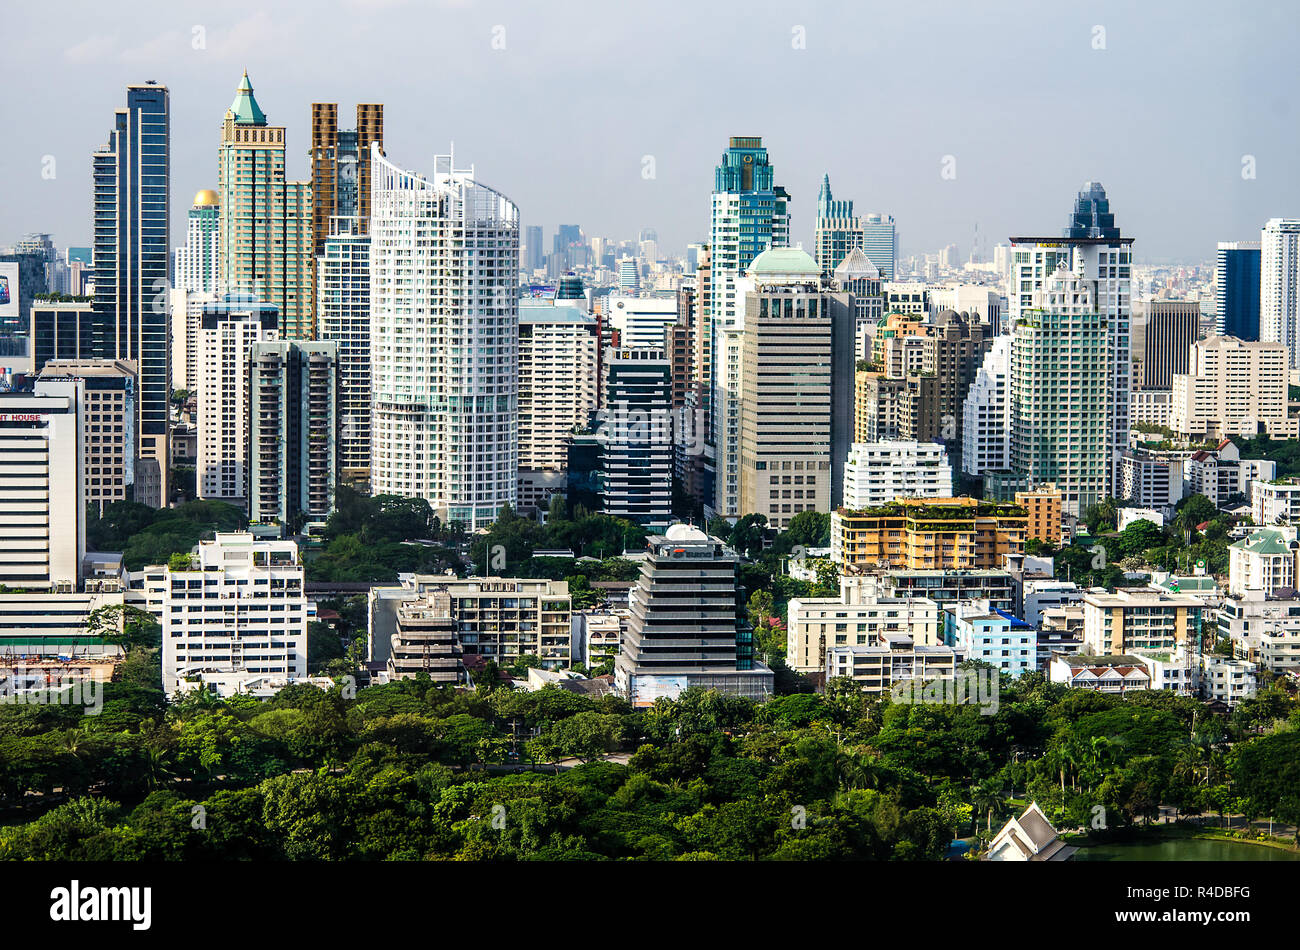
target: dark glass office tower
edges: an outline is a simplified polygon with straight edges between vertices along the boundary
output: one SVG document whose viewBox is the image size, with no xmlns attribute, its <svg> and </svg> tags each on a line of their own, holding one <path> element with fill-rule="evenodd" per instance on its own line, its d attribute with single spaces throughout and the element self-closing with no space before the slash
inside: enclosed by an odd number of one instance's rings
<svg viewBox="0 0 1300 950">
<path fill-rule="evenodd" d="M 1261 241 L 1240 241 L 1218 243 L 1216 265 L 1216 329 L 1217 333 L 1257 342 L 1260 338 L 1261 247 Z"/>
<path fill-rule="evenodd" d="M 1115 226 L 1113 213 L 1109 211 L 1109 202 L 1103 187 L 1099 182 L 1088 181 L 1078 194 L 1069 224 L 1063 231 L 1063 237 L 1079 239 L 1092 238 L 1117 239 L 1120 235 L 1119 229 Z"/>
<path fill-rule="evenodd" d="M 136 501 L 162 508 L 167 502 L 169 369 L 169 326 L 168 322 L 170 135 L 169 94 L 167 87 L 152 82 L 127 86 L 127 107 L 117 110 L 108 142 L 93 153 L 95 309 L 102 357 L 136 362 L 139 381 L 137 408 L 138 451 Z"/>
</svg>

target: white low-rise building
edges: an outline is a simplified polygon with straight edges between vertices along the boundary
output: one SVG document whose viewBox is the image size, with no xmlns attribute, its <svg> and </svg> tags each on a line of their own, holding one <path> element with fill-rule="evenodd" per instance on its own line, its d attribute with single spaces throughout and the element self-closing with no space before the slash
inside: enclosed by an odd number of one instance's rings
<svg viewBox="0 0 1300 950">
<path fill-rule="evenodd" d="M 1287 525 L 1300 523 L 1300 483 L 1294 480 L 1265 482 L 1256 480 L 1251 487 L 1251 498 L 1252 520 L 1260 526 Z"/>
<path fill-rule="evenodd" d="M 848 454 L 844 470 L 843 506 L 853 510 L 886 504 L 900 498 L 953 497 L 952 469 L 943 443 L 889 440 L 854 444 Z"/>
<path fill-rule="evenodd" d="M 307 625 L 315 610 L 304 594 L 304 572 L 295 542 L 258 540 L 250 533 L 217 533 L 214 540 L 201 542 L 188 570 L 163 569 L 162 624 L 162 669 L 164 690 L 170 695 L 203 682 L 225 692 L 255 692 L 250 682 L 290 683 L 307 677 Z"/>
<path fill-rule="evenodd" d="M 1130 524 L 1143 520 L 1149 521 L 1157 527 L 1165 527 L 1165 517 L 1162 511 L 1149 508 L 1137 507 L 1123 507 L 1118 510 L 1117 530 L 1122 531 Z"/>
<path fill-rule="evenodd" d="M 1252 496 L 1253 484 L 1258 481 L 1273 481 L 1276 477 L 1276 461 L 1240 459 L 1240 451 L 1230 439 L 1223 439 L 1214 450 L 1202 450 L 1195 453 L 1183 462 L 1184 495 L 1203 494 L 1217 507 L 1224 508 L 1234 496 L 1241 496 L 1248 501 Z"/>
<path fill-rule="evenodd" d="M 1249 660 L 1225 657 L 1204 653 L 1200 658 L 1200 686 L 1202 699 L 1220 701 L 1232 706 L 1255 695 L 1257 665 Z"/>
<path fill-rule="evenodd" d="M 1037 627 L 1042 627 L 1044 613 L 1049 610 L 1081 602 L 1085 592 L 1074 582 L 1049 578 L 1024 579 L 1021 589 L 1019 615 L 1027 622 Z"/>
<path fill-rule="evenodd" d="M 1218 636 L 1232 640 L 1234 654 L 1256 662 L 1260 668 L 1272 672 L 1300 670 L 1300 596 L 1288 589 L 1268 595 L 1258 588 L 1229 596 L 1217 612 Z"/>
</svg>

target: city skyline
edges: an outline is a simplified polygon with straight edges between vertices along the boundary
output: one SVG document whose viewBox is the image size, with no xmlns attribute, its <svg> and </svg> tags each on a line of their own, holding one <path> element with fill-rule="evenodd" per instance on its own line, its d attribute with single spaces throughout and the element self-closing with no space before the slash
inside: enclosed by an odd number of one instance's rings
<svg viewBox="0 0 1300 950">
<path fill-rule="evenodd" d="M 801 11 L 774 4 L 692 11 L 691 30 L 678 30 L 686 7 L 600 11 L 600 32 L 571 31 L 571 20 L 539 8 L 438 6 L 427 14 L 449 41 L 440 57 L 419 56 L 424 30 L 390 30 L 391 21 L 416 9 L 398 0 L 342 0 L 313 26 L 305 7 L 213 18 L 209 6 L 180 4 L 147 21 L 157 28 L 125 42 L 109 11 L 77 3 L 76 32 L 66 30 L 67 8 L 15 10 L 15 31 L 34 37 L 8 60 L 24 76 L 56 63 L 55 73 L 29 96 L 35 107 L 15 147 L 0 159 L 0 173 L 16 185 L 0 214 L 0 237 L 47 231 L 63 246 L 90 243 L 88 155 L 98 143 L 94 131 L 121 85 L 154 79 L 171 90 L 173 120 L 172 233 L 182 235 L 188 195 L 216 185 L 220 119 L 245 68 L 272 123 L 287 126 L 287 177 L 310 178 L 311 102 L 385 102 L 387 151 L 421 168 L 449 142 L 520 207 L 524 226 L 579 222 L 587 234 L 626 238 L 649 226 L 669 254 L 706 239 L 711 172 L 731 135 L 761 135 L 791 199 L 791 242 L 812 249 L 817 190 L 825 173 L 859 212 L 893 214 L 904 254 L 932 251 L 956 240 L 964 259 L 976 222 L 987 246 L 1055 224 L 1057 194 L 1098 179 L 1122 207 L 1138 261 L 1209 261 L 1219 241 L 1255 239 L 1266 219 L 1300 212 L 1300 184 L 1283 171 L 1300 135 L 1285 119 L 1291 107 L 1265 78 L 1287 52 L 1281 11 L 1263 11 L 1248 25 L 1207 4 L 1190 8 L 1181 22 L 1103 2 L 1078 15 L 1007 4 L 990 13 L 947 7 L 920 30 L 900 11 Z M 729 109 L 713 109 L 706 88 L 757 56 L 768 60 Z M 1089 132 L 1060 146 L 1054 112 L 1077 103 Z M 923 43 L 941 84 L 906 67 L 910 38 Z M 875 93 L 856 121 L 844 122 L 842 102 L 863 92 Z M 617 51 L 634 39 L 646 65 L 629 69 Z M 429 94 L 472 74 L 472 94 Z M 841 133 L 809 146 L 810 131 L 838 124 Z M 641 124 L 627 122 L 629 105 L 645 114 Z M 1149 77 L 1139 98 L 1132 93 L 1134 77 Z M 1215 117 L 1215 135 L 1204 136 L 1206 117 Z M 1224 68 L 1202 70 L 1206 56 Z M 1256 178 L 1242 177 L 1249 157 Z"/>
</svg>

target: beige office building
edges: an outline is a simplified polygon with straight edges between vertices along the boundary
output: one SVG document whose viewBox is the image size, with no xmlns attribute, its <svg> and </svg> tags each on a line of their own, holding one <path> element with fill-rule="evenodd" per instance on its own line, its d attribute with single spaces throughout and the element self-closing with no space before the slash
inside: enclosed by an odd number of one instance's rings
<svg viewBox="0 0 1300 950">
<path fill-rule="evenodd" d="M 84 503 L 95 506 L 101 513 L 106 504 L 128 500 L 128 489 L 133 485 L 136 453 L 135 442 L 135 408 L 138 397 L 136 364 L 131 361 L 105 359 L 49 360 L 37 378 L 36 391 L 41 393 L 53 380 L 80 380 L 83 403 L 83 455 Z"/>
<path fill-rule="evenodd" d="M 1219 439 L 1231 436 L 1265 433 L 1271 438 L 1295 438 L 1296 420 L 1287 416 L 1288 390 L 1287 348 L 1284 344 L 1246 341 L 1232 337 L 1216 335 L 1191 345 L 1188 372 L 1172 376 L 1173 399 L 1170 426 L 1176 433 L 1196 439 Z"/>
<path fill-rule="evenodd" d="M 766 281 L 764 266 L 778 254 L 803 254 L 784 250 L 763 252 L 756 260 L 750 274 L 757 275 L 758 287 L 747 295 L 740 357 L 739 512 L 765 514 L 771 527 L 784 528 L 796 514 L 807 511 L 829 511 L 842 494 L 843 458 L 836 460 L 834 435 L 840 426 L 847 436 L 852 410 L 852 363 L 847 359 L 833 361 L 836 330 L 846 335 L 842 343 L 852 349 L 852 309 L 847 300 L 821 290 L 816 279 L 805 283 Z"/>
</svg>

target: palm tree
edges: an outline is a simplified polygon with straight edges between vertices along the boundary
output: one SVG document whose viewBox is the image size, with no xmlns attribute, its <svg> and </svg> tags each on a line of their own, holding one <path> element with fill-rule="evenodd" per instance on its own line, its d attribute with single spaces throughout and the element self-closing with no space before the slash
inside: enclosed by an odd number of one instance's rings
<svg viewBox="0 0 1300 950">
<path fill-rule="evenodd" d="M 986 829 L 991 837 L 991 824 L 994 813 L 1003 802 L 1003 785 L 996 779 L 990 778 L 973 787 L 971 792 L 973 805 L 977 811 L 982 811 L 986 813 Z"/>
<path fill-rule="evenodd" d="M 1091 792 L 1097 775 L 1111 757 L 1114 744 L 1107 736 L 1092 736 L 1087 745 L 1082 750 L 1088 773 L 1088 791 Z"/>
<path fill-rule="evenodd" d="M 840 760 L 841 785 L 847 790 L 860 789 L 878 789 L 883 772 L 879 757 L 869 753 L 856 755 L 841 755 Z"/>
<path fill-rule="evenodd" d="M 165 784 L 169 784 L 174 777 L 172 767 L 170 750 L 150 745 L 146 747 L 147 760 L 146 767 L 147 771 L 146 780 L 149 789 L 156 789 Z"/>
</svg>

